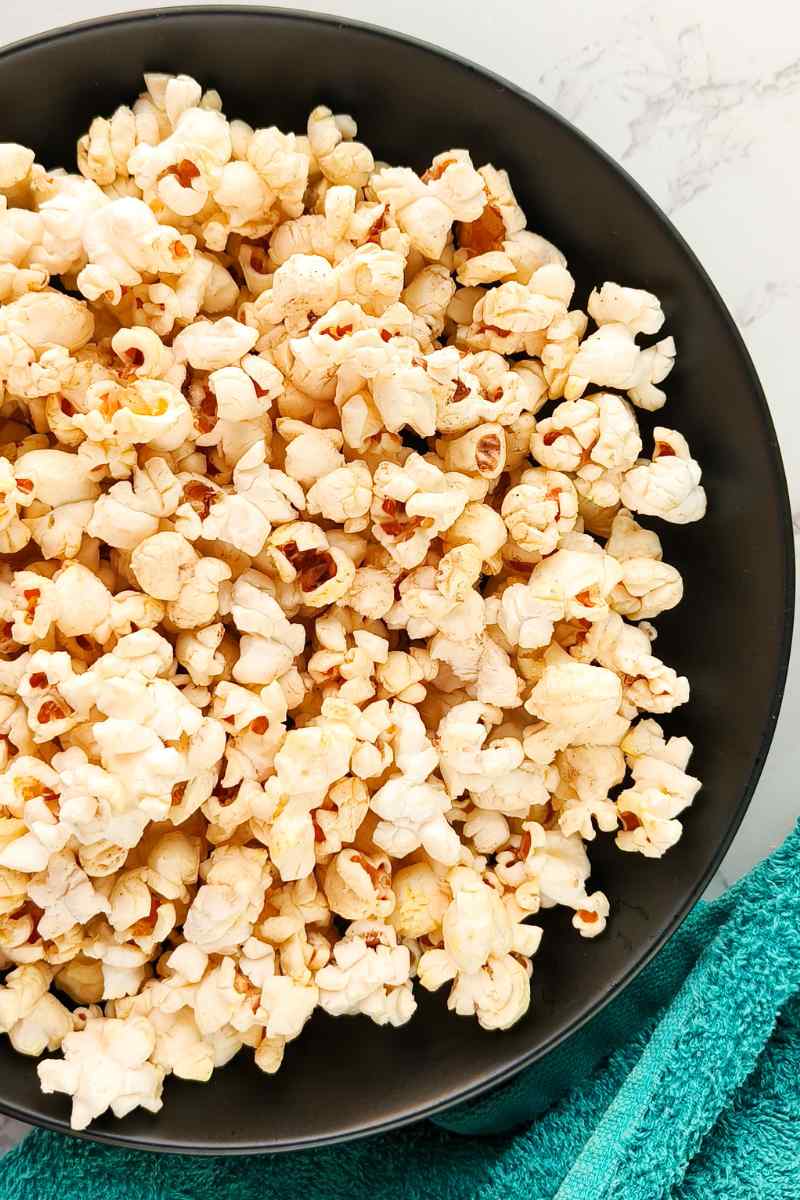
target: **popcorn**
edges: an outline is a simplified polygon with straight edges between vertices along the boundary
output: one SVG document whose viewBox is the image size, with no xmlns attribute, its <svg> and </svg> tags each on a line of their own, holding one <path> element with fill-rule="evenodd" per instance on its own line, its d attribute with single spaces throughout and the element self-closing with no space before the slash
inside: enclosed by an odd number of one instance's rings
<svg viewBox="0 0 800 1200">
<path fill-rule="evenodd" d="M 19 645 L 29 645 L 46 637 L 55 619 L 57 602 L 52 580 L 32 572 L 22 570 L 16 573 L 5 597 L 5 617 L 10 638 Z"/>
<path fill-rule="evenodd" d="M 654 712 L 668 712 L 689 699 L 689 682 L 650 653 L 650 638 L 643 624 L 637 627 L 626 624 L 618 614 L 612 612 L 606 620 L 597 624 L 587 635 L 586 642 L 578 653 L 592 657 L 622 674 L 624 683 L 624 697 L 626 704 Z"/>
<path fill-rule="evenodd" d="M 1 143 L 0 148 L 0 190 L 9 191 L 26 179 L 34 162 L 34 152 L 16 143 Z"/>
<path fill-rule="evenodd" d="M 17 458 L 14 467 L 18 490 L 26 497 L 23 503 L 30 504 L 36 501 L 54 509 L 80 501 L 95 499 L 99 492 L 98 486 L 91 478 L 90 472 L 77 456 L 55 449 L 31 450 Z"/>
<path fill-rule="evenodd" d="M 229 272 L 217 260 L 196 252 L 186 268 L 176 280 L 174 290 L 171 294 L 160 290 L 156 294 L 148 289 L 148 296 L 154 301 L 161 304 L 166 319 L 173 323 L 178 318 L 186 322 L 191 321 L 201 313 L 215 314 L 226 311 L 236 302 L 237 286 Z M 211 230 L 208 224 L 204 230 L 208 245 L 212 240 Z"/>
<path fill-rule="evenodd" d="M 204 625 L 212 621 L 219 611 L 219 594 L 221 585 L 231 577 L 231 569 L 228 564 L 217 558 L 205 557 L 196 562 L 192 575 L 179 589 L 178 594 L 172 602 L 167 604 L 167 616 L 177 628 L 191 628 Z M 142 569 L 145 576 L 148 568 L 143 565 Z M 155 539 L 149 539 L 151 544 Z"/>
<path fill-rule="evenodd" d="M 500 330 L 500 339 L 513 335 L 523 335 L 536 332 L 547 327 L 560 311 L 561 305 L 557 299 L 538 293 L 530 287 L 509 281 L 490 291 L 478 302 L 473 313 L 473 324 L 490 326 Z"/>
<path fill-rule="evenodd" d="M 352 849 L 340 851 L 327 867 L 324 878 L 324 891 L 332 912 L 352 921 L 368 918 L 384 919 L 391 914 L 395 903 L 388 857 L 368 857 Z"/>
<path fill-rule="evenodd" d="M 82 1005 L 98 1004 L 102 998 L 103 988 L 103 975 L 100 963 L 78 954 L 59 969 L 56 976 L 58 989 L 76 1003 Z"/>
<path fill-rule="evenodd" d="M 437 156 L 429 169 L 421 179 L 408 168 L 384 168 L 371 177 L 371 186 L 380 201 L 388 205 L 400 228 L 408 235 L 412 246 L 427 258 L 435 260 L 442 256 L 453 220 L 471 221 L 479 217 L 486 201 L 483 181 L 472 165 L 469 154 L 462 150 L 452 150 Z"/>
<path fill-rule="evenodd" d="M 271 878 L 267 863 L 267 854 L 265 850 L 236 847 L 223 847 L 214 851 L 202 870 L 204 882 L 198 891 L 185 918 L 184 931 L 188 940 L 206 953 L 227 953 L 247 940 L 263 904 L 265 892 Z"/>
<path fill-rule="evenodd" d="M 305 642 L 305 631 L 301 625 L 291 624 L 276 601 L 265 591 L 249 580 L 246 572 L 235 581 L 231 594 L 231 614 L 237 629 L 243 635 L 240 642 L 241 652 L 232 674 L 238 682 L 268 684 L 289 670 L 296 656 L 302 652 Z"/>
<path fill-rule="evenodd" d="M 142 541 L 158 532 L 160 519 L 173 515 L 180 499 L 180 485 L 166 461 L 159 457 L 153 457 L 142 468 L 134 467 L 132 482 L 124 481 L 115 484 L 105 493 L 97 498 L 87 530 L 91 536 L 99 538 L 117 549 L 134 550 Z"/>
<path fill-rule="evenodd" d="M 470 694 L 480 701 L 506 708 L 515 708 L 521 704 L 520 692 L 522 685 L 513 666 L 509 655 L 501 645 L 490 635 L 483 638 L 475 678 L 469 687 Z"/>
<path fill-rule="evenodd" d="M 578 502 L 574 486 L 568 476 L 558 471 L 530 469 L 522 473 L 521 482 L 507 492 L 502 505 L 501 514 L 511 537 L 522 550 L 545 556 L 557 548 L 560 535 L 573 529 L 578 516 Z"/>
<path fill-rule="evenodd" d="M 211 372 L 237 363 L 252 350 L 257 340 L 257 331 L 229 317 L 223 317 L 214 322 L 206 320 L 197 321 L 183 329 L 173 341 L 173 352 L 178 362 L 187 361 L 192 368 Z"/>
<path fill-rule="evenodd" d="M 479 172 L 474 169 L 469 153 L 463 150 L 449 150 L 434 157 L 431 167 L 425 174 L 424 180 L 432 194 L 444 200 L 458 222 L 470 222 L 478 219 L 485 207 L 486 197 L 485 183 Z"/>
<path fill-rule="evenodd" d="M 584 745 L 571 747 L 560 753 L 556 759 L 560 780 L 557 792 L 559 803 L 559 828 L 567 837 L 578 832 L 585 841 L 595 840 L 594 821 L 601 831 L 608 832 L 617 829 L 617 815 L 615 807 L 609 798 L 609 791 L 625 779 L 625 760 L 621 750 L 613 745 L 608 747 Z"/>
<path fill-rule="evenodd" d="M 654 430 L 655 445 L 651 462 L 633 467 L 624 477 L 621 493 L 622 502 L 633 511 L 652 516 L 659 516 L 673 523 L 681 524 L 701 519 L 706 510 L 706 497 L 704 489 L 700 486 L 701 470 L 698 464 L 691 456 L 686 440 L 678 432 L 657 426 Z"/>
<path fill-rule="evenodd" d="M 352 247 L 349 243 L 332 235 L 324 216 L 308 214 L 298 215 L 297 219 L 285 221 L 277 227 L 270 240 L 270 259 L 272 264 L 279 266 L 297 254 L 318 255 L 333 263 L 351 251 Z M 298 201 L 302 210 L 302 192 Z M 305 158 L 306 173 L 309 161 Z M 259 138 L 257 133 L 254 143 Z"/>
<path fill-rule="evenodd" d="M 446 202 L 432 193 L 424 182 L 410 168 L 388 167 L 375 173 L 370 182 L 376 196 L 393 214 L 401 230 L 409 236 L 412 246 L 426 258 L 436 260 L 440 258 L 444 250 L 453 219 L 453 215 Z"/>
<path fill-rule="evenodd" d="M 9 1039 L 14 1049 L 19 1053 L 39 1057 L 46 1051 L 52 1052 L 59 1049 L 64 1039 L 74 1028 L 73 1015 L 53 994 L 45 993 L 30 1012 L 9 1031 Z"/>
<path fill-rule="evenodd" d="M 217 1034 L 227 1025 L 235 1028 L 245 1022 L 244 1029 L 252 1023 L 252 1009 L 246 1017 L 243 1011 L 246 1004 L 245 992 L 236 989 L 236 964 L 232 958 L 225 957 L 215 966 L 210 967 L 196 989 L 193 1002 L 194 1018 L 200 1033 L 205 1036 Z"/>
<path fill-rule="evenodd" d="M 72 1015 L 48 990 L 53 973 L 51 968 L 42 963 L 22 964 L 9 973 L 0 992 L 0 1029 L 8 1034 L 12 1045 L 17 1052 L 39 1057 L 45 1050 L 57 1050 L 66 1035 L 73 1027 Z"/>
<path fill-rule="evenodd" d="M 43 996 L 47 994 L 52 977 L 52 969 L 41 962 L 18 966 L 6 975 L 0 991 L 0 1029 L 7 1034 L 20 1022 L 31 1014 Z"/>
<path fill-rule="evenodd" d="M 256 1015 L 265 1017 L 265 1032 L 267 1038 L 280 1038 L 291 1040 L 299 1036 L 306 1022 L 311 1016 L 318 1002 L 318 988 L 313 985 L 304 985 L 289 977 L 281 976 L 273 976 L 264 980 L 261 993 L 261 1003 Z"/>
<path fill-rule="evenodd" d="M 122 1117 L 138 1106 L 155 1113 L 162 1107 L 161 1093 L 164 1072 L 150 1061 L 155 1045 L 155 1034 L 146 1019 L 135 1017 L 127 1021 L 97 1017 L 89 1020 L 84 1028 L 68 1034 L 63 1041 L 64 1059 L 45 1059 L 37 1068 L 42 1089 L 47 1094 L 62 1092 L 72 1096 L 71 1127 L 76 1130 L 82 1130 L 110 1107 L 116 1117 Z"/>
<path fill-rule="evenodd" d="M 200 558 L 182 535 L 165 531 L 151 536 L 137 546 L 131 558 L 131 571 L 142 590 L 157 599 L 168 601 L 177 601 L 184 586 L 190 583 Z"/>
<path fill-rule="evenodd" d="M 683 581 L 677 570 L 668 564 L 647 558 L 631 558 L 624 563 L 622 579 L 612 593 L 612 603 L 615 610 L 634 620 L 650 620 L 680 603 L 683 595 Z"/>
<path fill-rule="evenodd" d="M 270 539 L 274 560 L 286 583 L 296 583 L 304 604 L 316 608 L 322 608 L 339 599 L 347 593 L 355 575 L 355 567 L 352 561 L 342 550 L 331 544 L 322 530 L 310 524 L 299 522 L 283 526 L 279 534 Z"/>
<path fill-rule="evenodd" d="M 637 364 L 640 351 L 628 326 L 619 322 L 610 322 L 599 327 L 597 331 L 583 341 L 569 364 L 568 375 L 564 391 L 568 400 L 575 400 L 581 395 L 590 381 L 602 387 L 615 387 L 624 389 L 635 385 Z"/>
<path fill-rule="evenodd" d="M 302 487 L 285 473 L 266 466 L 266 448 L 263 440 L 259 440 L 238 460 L 233 472 L 233 482 L 236 493 L 255 506 L 269 524 L 278 525 L 293 521 L 305 506 Z"/>
<path fill-rule="evenodd" d="M 367 814 L 369 805 L 369 793 L 364 782 L 355 775 L 358 765 L 357 761 L 351 763 L 354 774 L 337 781 L 330 788 L 323 807 L 315 810 L 314 822 L 315 838 L 322 837 L 319 847 L 322 853 L 336 853 L 348 842 L 353 841 L 360 826 Z M 352 758 L 356 760 L 360 749 L 376 749 L 366 744 L 354 751 Z M 383 765 L 381 761 L 377 768 L 378 772 Z"/>
<path fill-rule="evenodd" d="M 674 365 L 676 354 L 675 339 L 668 337 L 641 351 L 637 360 L 636 375 L 632 386 L 628 388 L 627 394 L 633 404 L 647 411 L 655 411 L 663 407 L 667 399 L 665 392 L 656 385 L 662 382 L 668 376 Z"/>
<path fill-rule="evenodd" d="M 525 229 L 526 220 L 524 213 L 517 203 L 508 174 L 505 170 L 499 170 L 491 164 L 486 164 L 479 169 L 479 173 L 483 179 L 487 195 L 487 209 L 500 217 L 505 232 L 510 238 Z M 537 239 L 543 246 L 548 248 L 554 261 L 565 262 L 559 252 L 542 238 Z M 463 228 L 459 233 L 459 241 L 462 246 L 467 242 L 466 232 Z M 542 255 L 542 262 L 547 261 L 546 255 Z M 484 209 L 484 219 L 488 213 Z M 537 235 L 529 234 L 530 239 Z M 476 231 L 472 230 L 473 238 Z"/>
<path fill-rule="evenodd" d="M 494 480 L 502 473 L 506 460 L 506 442 L 505 433 L 501 425 L 488 423 L 478 426 L 460 437 L 443 443 L 442 448 L 445 465 L 448 471 L 459 471 L 469 474 L 476 474 L 486 479 Z"/>
<path fill-rule="evenodd" d="M 490 954 L 501 954 L 511 949 L 510 922 L 498 896 L 469 869 L 457 869 L 449 879 L 453 898 L 444 915 L 442 926 L 445 950 L 458 969 L 471 973 L 479 969 L 487 960 Z"/>
<path fill-rule="evenodd" d="M 142 283 L 144 273 L 158 274 L 163 271 L 174 275 L 186 268 L 196 240 L 189 235 L 181 235 L 175 227 L 161 224 L 146 203 L 134 197 L 122 197 L 100 207 L 88 215 L 82 230 L 83 247 L 88 263 L 78 274 L 78 288 L 87 299 L 96 300 L 108 292 L 112 302 L 118 304 L 122 295 L 122 287 L 131 287 Z"/>
<path fill-rule="evenodd" d="M 622 827 L 616 838 L 616 844 L 622 850 L 639 852 L 648 857 L 661 857 L 682 835 L 682 826 L 675 818 L 690 805 L 701 786 L 701 782 L 685 772 L 693 748 L 687 738 L 673 738 L 666 742 L 656 721 L 646 720 L 638 723 L 621 744 L 633 776 L 633 786 L 622 791 L 617 799 L 617 810 Z"/>
<path fill-rule="evenodd" d="M 127 790 L 137 796 L 141 808 L 153 819 L 160 819 L 168 810 L 172 789 L 181 779 L 185 765 L 178 751 L 165 745 L 161 738 L 151 730 L 123 717 L 101 721 L 94 728 L 94 735 L 98 746 L 103 767 L 110 773 L 123 779 Z"/>
<path fill-rule="evenodd" d="M 664 315 L 657 297 L 646 291 L 620 286 L 614 283 L 607 282 L 599 289 L 594 289 L 590 295 L 587 306 L 589 314 L 599 326 L 614 322 L 621 322 L 634 334 L 656 334 L 664 323 Z"/>
<path fill-rule="evenodd" d="M 508 822 L 502 814 L 496 811 L 477 808 L 470 812 L 463 826 L 464 837 L 470 839 L 478 854 L 493 854 L 507 842 L 510 836 L 510 827 Z"/>
<path fill-rule="evenodd" d="M 466 789 L 476 796 L 491 788 L 494 782 L 521 765 L 525 755 L 519 741 L 511 737 L 495 739 L 484 747 L 488 734 L 488 726 L 501 720 L 499 711 L 477 701 L 469 701 L 453 706 L 440 722 L 437 736 L 441 773 L 450 796 L 457 799 Z"/>
<path fill-rule="evenodd" d="M 214 1049 L 210 1041 L 204 1039 L 198 1028 L 192 1011 L 186 1008 L 170 1013 L 154 1007 L 147 1015 L 147 1019 L 155 1031 L 155 1045 L 151 1058 L 154 1065 L 166 1074 L 171 1073 L 180 1078 L 201 1082 L 209 1081 L 216 1063 Z"/>
<path fill-rule="evenodd" d="M 502 517 L 486 504 L 471 501 L 464 508 L 461 514 L 446 531 L 445 540 L 452 545 L 474 544 L 478 549 L 484 561 L 492 560 L 502 548 L 509 536 Z"/>
<path fill-rule="evenodd" d="M 59 291 L 46 289 L 41 291 L 31 292 L 4 306 L 0 312 L 0 333 L 18 338 L 35 352 L 40 352 L 51 346 L 61 346 L 70 352 L 77 350 L 89 341 L 94 331 L 94 317 L 86 305 Z"/>
<path fill-rule="evenodd" d="M 242 361 L 260 376 L 258 388 L 254 379 L 246 368 L 231 366 L 220 368 L 209 375 L 209 385 L 216 398 L 217 413 L 221 421 L 259 420 L 269 410 L 272 400 L 270 393 L 281 390 L 283 381 L 277 369 L 266 363 L 254 356 L 246 356 Z"/>
<path fill-rule="evenodd" d="M 306 494 L 306 506 L 310 515 L 321 514 L 325 519 L 343 524 L 363 517 L 369 512 L 372 496 L 372 478 L 367 466 L 361 462 L 354 462 L 334 469 L 316 479 Z"/>
<path fill-rule="evenodd" d="M 67 851 L 54 856 L 50 860 L 45 874 L 34 876 L 28 887 L 28 893 L 35 904 L 44 911 L 38 923 L 39 932 L 44 939 L 52 939 L 67 931 L 77 924 L 84 925 L 99 913 L 110 912 L 108 899 L 96 892 L 86 874 L 78 867 L 72 854 Z"/>
<path fill-rule="evenodd" d="M 402 292 L 402 301 L 411 311 L 425 321 L 434 336 L 439 336 L 443 330 L 448 308 L 456 292 L 456 286 L 447 268 L 440 264 L 432 264 L 420 270 Z"/>
<path fill-rule="evenodd" d="M 355 124 L 351 118 L 336 118 L 326 106 L 319 106 L 313 110 L 308 119 L 307 131 L 310 150 L 324 175 L 333 184 L 347 184 L 355 188 L 364 187 L 374 167 L 374 160 L 368 148 L 353 140 L 356 130 Z M 342 125 L 351 125 L 348 139 L 343 135 Z"/>
<path fill-rule="evenodd" d="M 459 973 L 448 999 L 448 1007 L 459 1015 L 475 1015 L 483 1028 L 487 1030 L 508 1028 L 523 1016 L 530 1004 L 530 990 L 529 977 L 525 967 L 510 954 L 497 958 L 491 957 L 483 968 L 473 977 Z"/>
<path fill-rule="evenodd" d="M 622 687 L 619 679 L 611 670 L 574 662 L 562 662 L 548 665 L 525 704 L 526 710 L 550 725 L 573 731 L 572 736 L 579 731 L 584 732 L 616 713 L 622 701 Z"/>
<path fill-rule="evenodd" d="M 453 897 L 445 912 L 442 924 L 443 948 L 428 950 L 421 957 L 418 968 L 420 982 L 427 990 L 435 990 L 448 980 L 455 980 L 447 1006 L 460 1015 L 476 1015 L 483 1028 L 506 1028 L 520 1018 L 529 1007 L 530 995 L 527 971 L 510 954 L 516 942 L 511 921 L 499 896 L 470 868 L 457 867 L 448 876 Z"/>
<path fill-rule="evenodd" d="M 335 430 L 321 430 L 297 421 L 282 418 L 276 423 L 279 434 L 287 444 L 285 460 L 286 473 L 303 485 L 307 486 L 343 466 L 344 460 L 339 451 L 343 441 L 341 433 Z"/>
<path fill-rule="evenodd" d="M 429 863 L 419 862 L 402 868 L 393 875 L 392 884 L 395 897 L 395 906 L 388 919 L 401 938 L 419 938 L 432 933 L 441 927 L 442 920 L 450 900 L 450 896 L 444 882 Z"/>
<path fill-rule="evenodd" d="M 536 459 L 551 470 L 576 472 L 576 485 L 599 504 L 609 506 L 619 502 L 618 475 L 633 466 L 641 449 L 641 442 L 636 421 L 629 407 L 618 397 L 608 393 L 599 393 L 594 396 L 566 402 L 558 406 L 550 419 L 539 422 L 531 440 L 531 452 Z"/>
<path fill-rule="evenodd" d="M 313 972 L 327 963 L 330 958 L 330 945 L 320 930 L 329 920 L 330 914 L 325 898 L 312 874 L 305 879 L 286 885 L 271 893 L 268 908 L 268 914 L 259 927 L 259 933 L 270 945 L 265 948 L 262 942 L 257 952 L 260 956 L 271 950 L 275 957 L 275 968 L 280 967 L 282 974 L 306 985 L 313 984 Z M 259 964 L 256 968 L 259 980 L 272 973 Z M 243 968 L 250 977 L 256 978 L 251 967 L 243 963 Z M 252 938 L 247 944 L 246 949 L 253 947 Z"/>
<path fill-rule="evenodd" d="M 444 816 L 450 806 L 450 800 L 443 786 L 436 781 L 414 782 L 401 775 L 389 779 L 372 797 L 370 807 L 381 818 L 373 833 L 374 842 L 393 857 L 404 858 L 421 845 L 431 858 L 446 865 L 453 865 L 459 857 L 459 838 Z"/>
<path fill-rule="evenodd" d="M 451 526 L 462 513 L 468 499 L 468 494 L 458 478 L 449 477 L 418 455 L 412 453 L 402 468 L 387 462 L 380 465 L 373 478 L 372 531 L 374 536 L 402 566 L 408 569 L 422 561 L 433 538 Z"/>
<path fill-rule="evenodd" d="M 92 122 L 88 132 L 78 140 L 77 151 L 79 169 L 84 176 L 102 186 L 112 185 L 120 178 L 127 176 L 127 162 L 135 146 L 137 137 L 136 119 L 133 111 L 126 106 L 120 106 L 109 121 L 97 116 Z"/>
<path fill-rule="evenodd" d="M 350 729 L 342 723 L 331 721 L 288 731 L 275 760 L 276 775 L 279 786 L 290 795 L 306 795 L 319 796 L 321 801 L 329 786 L 346 775 L 351 755 L 355 745 L 355 737 Z"/>
<path fill-rule="evenodd" d="M 135 103 L 94 119 L 77 144 L 78 174 L 44 171 L 24 146 L 0 144 L 0 389 L 7 402 L 0 465 L 0 787 L 0 1028 L 21 1053 L 65 1052 L 39 1065 L 42 1088 L 71 1095 L 76 1129 L 106 1111 L 159 1110 L 165 1074 L 203 1082 L 247 1044 L 260 1070 L 274 1072 L 316 1008 L 400 1026 L 414 1014 L 413 979 L 428 991 L 449 982 L 448 1008 L 503 1030 L 528 1011 L 538 908 L 565 906 L 580 937 L 601 935 L 610 916 L 609 897 L 589 889 L 588 846 L 598 831 L 614 834 L 618 849 L 658 858 L 676 843 L 701 782 L 687 773 L 692 746 L 651 719 L 687 702 L 689 682 L 654 654 L 652 620 L 682 599 L 682 576 L 634 513 L 684 524 L 706 510 L 699 466 L 679 432 L 656 426 L 652 456 L 645 459 L 635 410 L 658 411 L 677 351 L 656 295 L 605 281 L 580 309 L 565 256 L 527 224 L 506 173 L 456 147 L 437 154 L 425 172 L 374 162 L 351 117 L 317 106 L 302 136 L 227 119 L 220 96 L 189 76 L 151 73 Z"/>
<path fill-rule="evenodd" d="M 78 723 L 81 715 L 79 708 L 70 702 L 70 686 L 74 680 L 74 674 L 69 656 L 66 652 L 51 653 L 41 650 L 34 653 L 25 665 L 25 673 L 19 681 L 19 694 L 27 709 L 27 719 L 34 741 L 41 743 L 65 733 Z"/>
<path fill-rule="evenodd" d="M 356 921 L 348 927 L 346 934 L 334 947 L 332 963 L 317 971 L 315 981 L 318 988 L 320 1007 L 335 1016 L 362 1013 L 378 1024 L 402 1025 L 410 1019 L 416 1009 L 410 982 L 411 957 L 406 946 L 399 945 L 394 928 L 375 921 Z"/>
<path fill-rule="evenodd" d="M 225 668 L 225 658 L 218 648 L 224 636 L 225 626 L 220 622 L 191 632 L 181 632 L 176 642 L 175 658 L 188 670 L 193 683 L 199 686 L 207 686 L 217 676 L 221 675 Z"/>
<path fill-rule="evenodd" d="M 546 908 L 559 904 L 574 908 L 583 924 L 575 926 L 583 936 L 593 937 L 603 931 L 609 904 L 601 892 L 587 897 L 585 885 L 590 873 L 589 861 L 581 838 L 578 834 L 567 837 L 558 830 L 546 830 L 536 822 L 525 823 L 525 836 L 518 849 L 523 852 L 523 874 L 535 887 L 541 907 Z M 498 859 L 498 870 L 501 876 L 509 870 L 510 852 L 504 852 Z M 593 911 L 597 919 L 584 915 Z"/>
<path fill-rule="evenodd" d="M 167 381 L 148 379 L 135 379 L 126 387 L 108 380 L 92 384 L 85 395 L 88 412 L 74 414 L 73 423 L 86 434 L 87 441 L 78 449 L 90 470 L 95 471 L 107 463 L 114 477 L 128 476 L 134 463 L 131 448 L 136 444 L 146 443 L 156 450 L 171 452 L 181 445 L 192 429 L 191 409 L 179 390 Z"/>
<path fill-rule="evenodd" d="M 77 562 L 70 562 L 58 570 L 53 578 L 53 589 L 56 608 L 56 623 L 61 633 L 67 637 L 90 635 L 102 642 L 106 639 L 109 628 L 112 602 L 112 595 L 101 580 L 94 575 L 88 568 Z"/>
<path fill-rule="evenodd" d="M 613 557 L 623 564 L 632 559 L 642 559 L 659 560 L 663 557 L 660 539 L 656 533 L 641 526 L 636 522 L 629 511 L 623 508 L 617 512 L 611 525 L 605 550 Z"/>
</svg>

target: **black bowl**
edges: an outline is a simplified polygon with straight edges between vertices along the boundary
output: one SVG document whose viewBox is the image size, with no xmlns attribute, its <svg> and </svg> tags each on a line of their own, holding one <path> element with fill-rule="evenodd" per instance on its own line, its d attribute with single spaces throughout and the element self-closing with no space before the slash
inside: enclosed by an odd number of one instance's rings
<svg viewBox="0 0 800 1200">
<path fill-rule="evenodd" d="M 778 713 L 789 652 L 793 591 L 793 557 L 790 516 L 780 454 L 763 393 L 732 319 L 696 259 L 669 222 L 617 165 L 559 117 L 505 81 L 431 47 L 365 26 L 277 10 L 197 8 L 135 14 L 60 30 L 7 49 L 0 54 L 1 137 L 30 145 L 47 165 L 74 165 L 74 142 L 95 114 L 108 114 L 139 91 L 144 70 L 186 72 L 221 91 L 229 115 L 300 130 L 310 109 L 320 101 L 356 115 L 361 135 L 381 159 L 422 168 L 440 149 L 467 146 L 475 159 L 507 167 L 530 226 L 554 241 L 567 255 L 582 301 L 593 284 L 608 279 L 648 288 L 662 298 L 679 351 L 663 421 L 683 431 L 704 469 L 710 512 L 702 523 L 678 529 L 660 526 L 667 560 L 681 568 L 687 588 L 683 604 L 660 621 L 659 653 L 692 680 L 692 702 L 669 723 L 696 743 L 692 769 L 705 782 L 677 847 L 660 862 L 620 853 L 602 836 L 592 848 L 593 883 L 609 893 L 614 915 L 606 934 L 593 943 L 578 939 L 565 917 L 548 919 L 528 1016 L 507 1033 L 488 1033 L 446 1012 L 444 995 L 424 996 L 415 1019 L 401 1030 L 380 1029 L 366 1019 L 333 1021 L 320 1013 L 290 1049 L 277 1077 L 265 1077 L 243 1054 L 205 1086 L 170 1080 L 159 1116 L 138 1112 L 121 1121 L 100 1119 L 88 1136 L 138 1147 L 212 1153 L 269 1150 L 315 1145 L 384 1129 L 442 1109 L 501 1080 L 550 1050 L 622 989 L 671 934 L 713 874 L 744 813 L 763 765 Z M 67 1132 L 66 1098 L 39 1094 L 34 1062 L 16 1055 L 4 1039 L 0 1051 L 0 1111 Z"/>
</svg>

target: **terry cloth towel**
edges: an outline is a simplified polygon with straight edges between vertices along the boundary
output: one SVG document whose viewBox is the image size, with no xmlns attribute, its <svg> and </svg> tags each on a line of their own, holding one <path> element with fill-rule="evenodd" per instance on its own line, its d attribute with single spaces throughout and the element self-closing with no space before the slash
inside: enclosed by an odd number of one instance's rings
<svg viewBox="0 0 800 1200">
<path fill-rule="evenodd" d="M 121 1150 L 36 1130 L 0 1161 L 0 1200 L 204 1200 L 209 1196 L 234 1200 L 800 1200 L 800 824 L 782 847 L 716 902 L 698 905 L 667 946 L 613 1004 L 565 1045 L 490 1095 L 404 1130 L 328 1149 L 270 1156 L 196 1158 Z M 583 1083 L 553 1103 L 559 1076 L 577 1055 L 587 1066 Z M 618 1048 L 599 1062 L 598 1046 Z"/>
</svg>

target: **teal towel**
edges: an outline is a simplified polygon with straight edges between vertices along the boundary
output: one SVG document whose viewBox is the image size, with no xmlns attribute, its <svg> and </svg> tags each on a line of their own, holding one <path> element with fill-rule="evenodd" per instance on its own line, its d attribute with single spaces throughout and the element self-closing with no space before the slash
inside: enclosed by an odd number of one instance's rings
<svg viewBox="0 0 800 1200">
<path fill-rule="evenodd" d="M 613 1004 L 565 1045 L 497 1091 L 426 1123 L 343 1146 L 288 1155 L 202 1158 L 124 1151 L 37 1130 L 0 1161 L 0 1200 L 194 1200 L 213 1195 L 229 1200 L 627 1200 L 795 1200 L 800 1196 L 800 824 L 782 847 L 716 902 L 698 905 L 667 946 Z M 576 1058 L 585 1065 L 585 1082 L 558 1100 L 558 1078 Z"/>
</svg>

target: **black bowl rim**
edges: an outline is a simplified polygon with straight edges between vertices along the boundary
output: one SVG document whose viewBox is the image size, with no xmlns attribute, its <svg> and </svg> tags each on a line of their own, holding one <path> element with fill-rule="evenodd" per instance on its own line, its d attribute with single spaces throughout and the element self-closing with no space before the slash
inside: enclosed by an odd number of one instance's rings
<svg viewBox="0 0 800 1200">
<path fill-rule="evenodd" d="M 491 80 L 499 90 L 511 93 L 541 111 L 621 177 L 640 200 L 655 215 L 690 262 L 699 284 L 704 287 L 717 307 L 737 347 L 760 413 L 768 447 L 771 453 L 779 500 L 785 586 L 781 646 L 770 708 L 750 775 L 733 816 L 705 872 L 696 882 L 669 923 L 601 1001 L 587 1004 L 577 1017 L 546 1042 L 492 1076 L 422 1108 L 374 1122 L 358 1130 L 306 1139 L 300 1137 L 276 1144 L 266 1141 L 243 1145 L 176 1143 L 157 1135 L 146 1139 L 115 1131 L 71 1130 L 67 1119 L 53 1119 L 0 1098 L 0 1114 L 63 1134 L 131 1149 L 210 1156 L 215 1155 L 266 1153 L 316 1148 L 383 1133 L 432 1116 L 496 1087 L 549 1053 L 588 1022 L 621 993 L 674 934 L 715 874 L 748 808 L 765 763 L 781 707 L 791 651 L 795 597 L 795 562 L 793 524 L 785 471 L 775 428 L 760 380 L 740 332 L 724 300 L 688 243 L 656 202 L 616 160 L 549 105 L 493 71 L 447 49 L 391 29 L 353 19 L 299 9 L 256 5 L 182 5 L 165 9 L 135 10 L 58 26 L 0 48 L 0 64 L 9 57 L 47 43 L 81 36 L 87 32 L 138 23 L 156 24 L 161 20 L 238 16 L 261 20 L 275 17 L 312 25 L 352 29 L 378 39 L 403 43 L 423 53 L 452 61 L 470 73 Z"/>
</svg>

